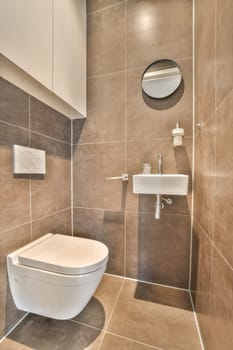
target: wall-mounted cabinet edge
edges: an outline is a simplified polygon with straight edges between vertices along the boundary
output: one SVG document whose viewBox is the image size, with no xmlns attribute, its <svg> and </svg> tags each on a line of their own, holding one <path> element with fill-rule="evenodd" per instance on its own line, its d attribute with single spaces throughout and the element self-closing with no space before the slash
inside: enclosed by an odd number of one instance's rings
<svg viewBox="0 0 233 350">
<path fill-rule="evenodd" d="M 53 91 L 59 96 L 80 112 L 81 114 L 86 115 L 86 0 L 60 0 L 54 0 L 54 31 L 53 40 L 54 44 L 53 61 Z"/>
<path fill-rule="evenodd" d="M 10 82 L 24 91 L 38 99 L 52 108 L 63 114 L 71 119 L 81 119 L 85 118 L 85 116 L 65 102 L 50 90 L 46 88 L 36 80 L 32 78 L 32 77 L 10 61 L 7 58 L 0 54 L 0 77 L 1 77 Z"/>
<path fill-rule="evenodd" d="M 14 84 L 70 118 L 81 118 L 86 117 L 86 0 L 19 0 L 0 0 L 0 75 Z"/>
</svg>

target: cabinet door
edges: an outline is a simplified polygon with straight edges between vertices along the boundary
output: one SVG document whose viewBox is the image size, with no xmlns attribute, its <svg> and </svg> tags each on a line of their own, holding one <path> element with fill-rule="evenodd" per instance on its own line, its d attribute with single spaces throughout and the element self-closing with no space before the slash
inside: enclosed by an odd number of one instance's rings
<svg viewBox="0 0 233 350">
<path fill-rule="evenodd" d="M 53 0 L 0 0 L 0 50 L 3 55 L 45 86 L 50 89 L 52 88 L 52 28 L 53 22 L 52 18 L 53 12 Z"/>
<path fill-rule="evenodd" d="M 54 0 L 54 59 L 53 82 L 53 91 L 56 94 L 85 116 L 86 114 L 86 0 Z"/>
</svg>

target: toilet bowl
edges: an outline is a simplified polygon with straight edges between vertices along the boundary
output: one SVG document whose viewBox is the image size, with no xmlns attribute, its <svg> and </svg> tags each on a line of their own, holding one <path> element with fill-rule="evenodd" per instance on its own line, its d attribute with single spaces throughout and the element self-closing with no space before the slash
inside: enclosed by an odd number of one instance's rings
<svg viewBox="0 0 233 350">
<path fill-rule="evenodd" d="M 70 236 L 49 233 L 37 240 L 15 251 L 7 256 L 7 268 L 11 293 L 15 304 L 18 309 L 25 311 L 56 319 L 68 319 L 73 317 L 80 313 L 92 297 L 100 282 L 106 269 L 108 258 L 108 248 L 102 243 L 94 240 Z"/>
</svg>

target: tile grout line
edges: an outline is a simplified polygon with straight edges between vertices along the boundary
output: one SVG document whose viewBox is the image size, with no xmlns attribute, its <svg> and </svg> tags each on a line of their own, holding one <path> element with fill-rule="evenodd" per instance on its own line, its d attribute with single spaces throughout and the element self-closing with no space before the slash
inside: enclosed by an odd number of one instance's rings
<svg viewBox="0 0 233 350">
<path fill-rule="evenodd" d="M 130 338 L 117 334 L 113 332 L 107 331 L 105 331 L 105 334 L 109 334 L 114 336 L 117 337 L 133 342 L 138 344 L 146 346 L 152 349 L 159 350 L 164 350 L 164 349 L 152 346 L 152 345 L 145 343 L 139 341 L 132 338 Z"/>
<path fill-rule="evenodd" d="M 111 276 L 117 278 L 125 279 L 126 281 L 130 281 L 143 283 L 152 285 L 157 286 L 159 286 L 167 288 L 174 289 L 182 291 L 189 292 L 189 291 L 188 287 L 187 289 L 179 287 L 175 287 L 175 286 L 168 285 L 152 282 L 136 279 L 125 276 L 111 274 L 109 273 L 105 273 L 106 276 Z"/>
<path fill-rule="evenodd" d="M 145 67 L 146 66 L 129 67 L 126 66 L 126 69 L 122 70 L 121 70 L 110 72 L 94 75 L 87 77 L 87 80 L 102 78 L 116 74 L 120 73 L 136 71 L 136 70 L 140 70 L 144 71 Z M 175 59 L 182 61 L 187 60 L 191 60 L 192 58 L 192 56 L 187 56 L 183 57 L 178 57 Z"/>
<path fill-rule="evenodd" d="M 72 319 L 69 320 L 67 320 L 76 324 L 79 324 L 86 327 L 93 329 L 102 333 L 102 337 L 103 339 L 106 334 L 111 335 L 133 342 L 143 345 L 144 345 L 150 348 L 157 350 L 164 350 L 161 348 L 155 347 L 149 344 L 141 342 L 135 339 L 126 337 L 116 333 L 110 331 L 104 330 L 100 328 L 94 326 L 83 322 Z M 100 350 L 99 348 L 98 350 Z"/>
<path fill-rule="evenodd" d="M 104 330 L 107 330 L 108 327 L 112 318 L 114 312 L 120 296 L 122 290 L 125 284 L 125 278 L 122 278 L 123 280 L 120 288 L 116 297 L 112 310 L 109 316 L 108 322 L 106 324 L 104 328 Z"/>
<path fill-rule="evenodd" d="M 3 233 L 10 232 L 8 231 L 14 230 L 23 226 L 30 224 L 30 221 L 27 221 L 19 225 L 13 226 L 9 228 L 2 230 L 0 232 Z"/>
<path fill-rule="evenodd" d="M 63 209 L 62 209 L 54 212 L 50 214 L 42 216 L 31 221 L 34 222 L 35 222 L 48 217 L 64 212 L 72 208 L 68 207 Z"/>
<path fill-rule="evenodd" d="M 76 146 L 94 145 L 111 144 L 121 144 L 125 142 L 121 140 L 113 140 L 111 141 L 102 141 L 88 142 L 84 142 L 74 143 L 71 145 Z M 152 138 L 154 139 L 150 141 L 157 142 L 169 141 L 170 143 L 171 138 L 169 137 L 158 137 L 156 138 Z M 193 138 L 193 135 L 188 135 L 190 136 L 184 136 L 184 140 L 190 140 L 190 142 Z M 138 142 L 142 143 L 143 142 L 147 143 L 148 141 L 148 139 L 142 139 Z M 139 141 L 137 140 L 130 140 L 126 142 L 129 143 L 135 143 Z"/>
<path fill-rule="evenodd" d="M 55 141 L 68 145 L 70 145 L 70 143 L 59 139 L 48 135 L 44 134 L 41 133 L 36 131 L 30 130 L 31 134 L 35 134 L 43 137 L 48 138 Z M 29 130 L 30 129 L 11 123 L 10 123 L 6 121 L 0 119 L 0 123 L 2 123 L 12 127 L 18 128 L 20 129 L 28 132 Z"/>
<path fill-rule="evenodd" d="M 66 321 L 71 322 L 77 324 L 79 324 L 93 329 L 98 331 L 103 332 L 103 331 L 102 329 L 86 323 L 84 322 L 78 321 L 74 319 L 69 319 Z"/>
<path fill-rule="evenodd" d="M 98 79 L 98 78 L 102 78 L 115 75 L 116 74 L 125 73 L 126 69 L 122 69 L 124 70 L 120 70 L 106 73 L 100 74 L 95 75 L 87 77 L 87 80 Z"/>
<path fill-rule="evenodd" d="M 121 144 L 124 142 L 119 140 L 120 141 L 115 140 L 117 141 L 105 141 L 89 142 L 81 142 L 80 144 L 80 142 L 76 144 L 71 144 L 74 146 L 80 146 L 84 145 L 82 146 L 89 145 L 98 145 L 113 144 Z"/>
<path fill-rule="evenodd" d="M 213 247 L 219 254 L 225 262 L 229 267 L 232 271 L 233 270 L 233 266 L 231 264 L 227 259 L 216 245 L 215 243 L 205 230 L 199 222 L 195 218 L 195 220 L 200 227 L 204 233 L 207 239 L 209 240 Z"/>
<path fill-rule="evenodd" d="M 45 137 L 58 142 L 62 143 L 66 145 L 70 145 L 70 143 L 59 139 L 45 134 L 43 134 L 39 132 L 31 130 L 31 133 L 37 135 Z"/>
<path fill-rule="evenodd" d="M 233 88 L 230 89 L 230 90 L 223 98 L 219 103 L 219 104 L 215 106 L 215 112 L 219 110 L 228 98 L 229 98 L 233 91 Z"/>
<path fill-rule="evenodd" d="M 74 186 L 73 169 L 73 148 L 74 150 L 73 143 L 73 120 L 71 120 L 71 232 L 73 237 L 74 231 L 74 200 L 74 196 L 73 192 Z"/>
<path fill-rule="evenodd" d="M 195 111 L 195 0 L 192 0 L 192 55 L 193 59 L 192 68 L 193 81 L 192 86 L 193 91 L 192 92 L 192 122 L 193 130 L 192 151 L 192 189 L 191 210 L 191 217 L 190 238 L 190 247 L 189 268 L 189 291 L 191 288 L 192 266 L 192 257 L 193 241 L 192 243 L 193 237 L 193 225 L 194 203 L 194 179 L 195 173 L 194 169 L 195 165 L 195 122 L 196 118 Z"/>
<path fill-rule="evenodd" d="M 192 49 L 193 63 L 192 67 L 193 75 L 193 85 L 192 83 L 193 89 L 193 143 L 192 158 L 193 156 L 192 163 L 192 190 L 191 221 L 190 244 L 190 251 L 189 274 L 189 295 L 192 308 L 195 322 L 198 335 L 200 344 L 202 350 L 205 350 L 201 332 L 200 329 L 198 320 L 193 301 L 191 291 L 192 265 L 193 243 L 193 234 L 194 212 L 194 205 L 195 201 L 194 194 L 194 187 L 195 165 L 195 147 L 196 131 L 195 126 L 196 128 L 196 113 L 195 104 L 196 100 L 195 87 L 195 8 L 195 0 L 193 0 L 192 5 L 192 30 L 193 34 L 192 43 Z"/>
<path fill-rule="evenodd" d="M 55 13 L 54 4 L 54 0 L 52 0 L 51 6 L 52 18 L 51 28 L 52 36 L 52 42 L 51 59 L 51 64 L 52 72 L 51 76 L 52 80 L 52 91 L 54 91 L 54 49 L 55 43 L 54 45 L 55 24 L 54 17 Z"/>
<path fill-rule="evenodd" d="M 102 345 L 104 337 L 106 333 L 102 329 L 95 327 L 91 325 L 89 325 L 85 323 L 79 321 L 73 320 L 68 320 L 74 323 L 79 324 L 85 327 L 93 329 L 99 332 L 100 338 L 100 343 L 98 347 L 97 346 L 97 350 L 100 350 L 100 348 Z"/>
<path fill-rule="evenodd" d="M 103 343 L 103 339 L 104 339 L 105 332 L 107 329 L 109 325 L 111 320 L 116 307 L 118 301 L 122 290 L 125 283 L 125 279 L 123 279 L 122 283 L 116 298 L 111 312 L 109 316 L 109 317 L 108 321 L 104 327 L 103 331 L 103 335 L 100 341 L 100 343 L 97 349 L 98 350 L 100 350 Z"/>
<path fill-rule="evenodd" d="M 119 1 L 111 5 L 95 10 L 87 13 L 87 16 L 91 16 L 90 15 L 104 11 L 110 8 L 112 8 L 116 6 L 124 3 L 126 1 L 122 0 L 120 1 Z"/>
<path fill-rule="evenodd" d="M 0 339 L 0 344 L 13 332 L 16 327 L 18 327 L 18 326 L 29 314 L 30 313 L 26 313 L 11 329 Z"/>
<path fill-rule="evenodd" d="M 217 97 L 217 84 L 216 65 L 216 61 L 217 53 L 216 55 L 217 39 L 217 0 L 214 0 L 214 63 L 215 61 L 214 70 L 214 88 L 215 86 L 214 93 L 214 112 L 213 114 L 215 131 L 214 140 L 214 153 L 215 151 L 214 160 L 214 174 L 215 174 L 213 187 L 214 187 L 213 209 L 212 223 L 211 228 L 213 236 L 212 235 L 213 240 L 212 245 L 213 245 L 211 259 L 210 270 L 211 268 L 210 279 L 210 284 L 212 280 L 212 274 L 213 260 L 215 241 L 215 225 L 216 203 L 216 194 L 217 172 L 217 158 L 216 154 L 217 150 L 217 109 L 216 105 Z M 220 102 L 219 107 L 222 106 Z M 224 97 L 222 103 L 225 99 Z"/>
<path fill-rule="evenodd" d="M 70 207 L 66 207 L 68 208 L 62 209 L 60 210 L 47 215 L 43 216 L 40 217 L 35 219 L 36 220 L 32 220 L 32 223 L 40 220 L 44 218 L 46 218 L 63 212 L 70 209 Z M 3 233 L 19 228 L 25 225 L 31 224 L 30 223 L 30 221 L 27 221 L 19 225 L 13 226 L 9 228 L 2 230 L 0 232 Z"/>
<path fill-rule="evenodd" d="M 29 212 L 30 230 L 30 241 L 32 241 L 32 180 L 31 182 L 32 178 L 30 173 L 29 176 Z M 31 97 L 29 93 L 29 95 L 29 128 L 29 147 L 31 147 Z"/>
<path fill-rule="evenodd" d="M 226 258 L 219 249 L 214 243 L 210 238 L 211 243 L 212 241 L 213 247 L 218 253 L 222 258 L 229 268 L 233 271 L 233 267 L 228 261 Z"/>
<path fill-rule="evenodd" d="M 126 70 L 124 74 L 124 100 L 125 98 L 124 105 L 124 156 L 124 172 L 128 174 L 127 153 L 127 91 L 128 87 L 127 76 L 127 70 Z M 127 224 L 126 211 L 124 207 L 124 276 L 126 276 L 127 266 Z M 128 58 L 127 53 L 127 2 L 125 2 L 124 6 L 124 14 L 125 18 L 124 23 L 125 41 L 124 46 L 125 51 L 124 60 L 125 68 L 127 69 L 127 62 Z M 127 187 L 125 187 L 126 192 L 127 191 L 128 183 L 126 183 Z"/>
<path fill-rule="evenodd" d="M 206 350 L 205 349 L 201 333 L 198 320 L 194 305 L 192 297 L 191 291 L 189 291 L 189 294 L 192 307 L 193 313 L 194 318 L 195 322 L 198 335 L 201 347 L 202 350 Z"/>
<path fill-rule="evenodd" d="M 109 209 L 90 207 L 74 206 L 75 209 L 80 209 L 91 210 L 102 211 L 111 212 L 116 210 L 110 209 Z M 190 215 L 189 213 L 185 214 L 181 213 L 171 213 L 167 214 L 163 213 L 163 215 L 164 217 L 169 216 L 175 216 L 190 217 Z M 126 212 L 131 213 L 137 213 L 150 214 L 154 214 L 154 212 L 153 211 L 149 211 L 141 210 L 140 211 L 134 210 L 126 210 Z M 120 209 L 119 212 L 121 211 Z"/>
</svg>

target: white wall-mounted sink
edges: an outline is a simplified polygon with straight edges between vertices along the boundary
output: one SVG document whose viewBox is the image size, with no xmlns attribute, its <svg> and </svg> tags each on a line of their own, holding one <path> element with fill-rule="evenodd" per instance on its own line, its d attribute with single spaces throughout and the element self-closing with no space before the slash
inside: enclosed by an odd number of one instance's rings
<svg viewBox="0 0 233 350">
<path fill-rule="evenodd" d="M 138 174 L 133 176 L 133 192 L 140 194 L 151 194 L 172 195 L 187 195 L 188 191 L 188 184 L 189 176 L 182 174 Z"/>
</svg>

